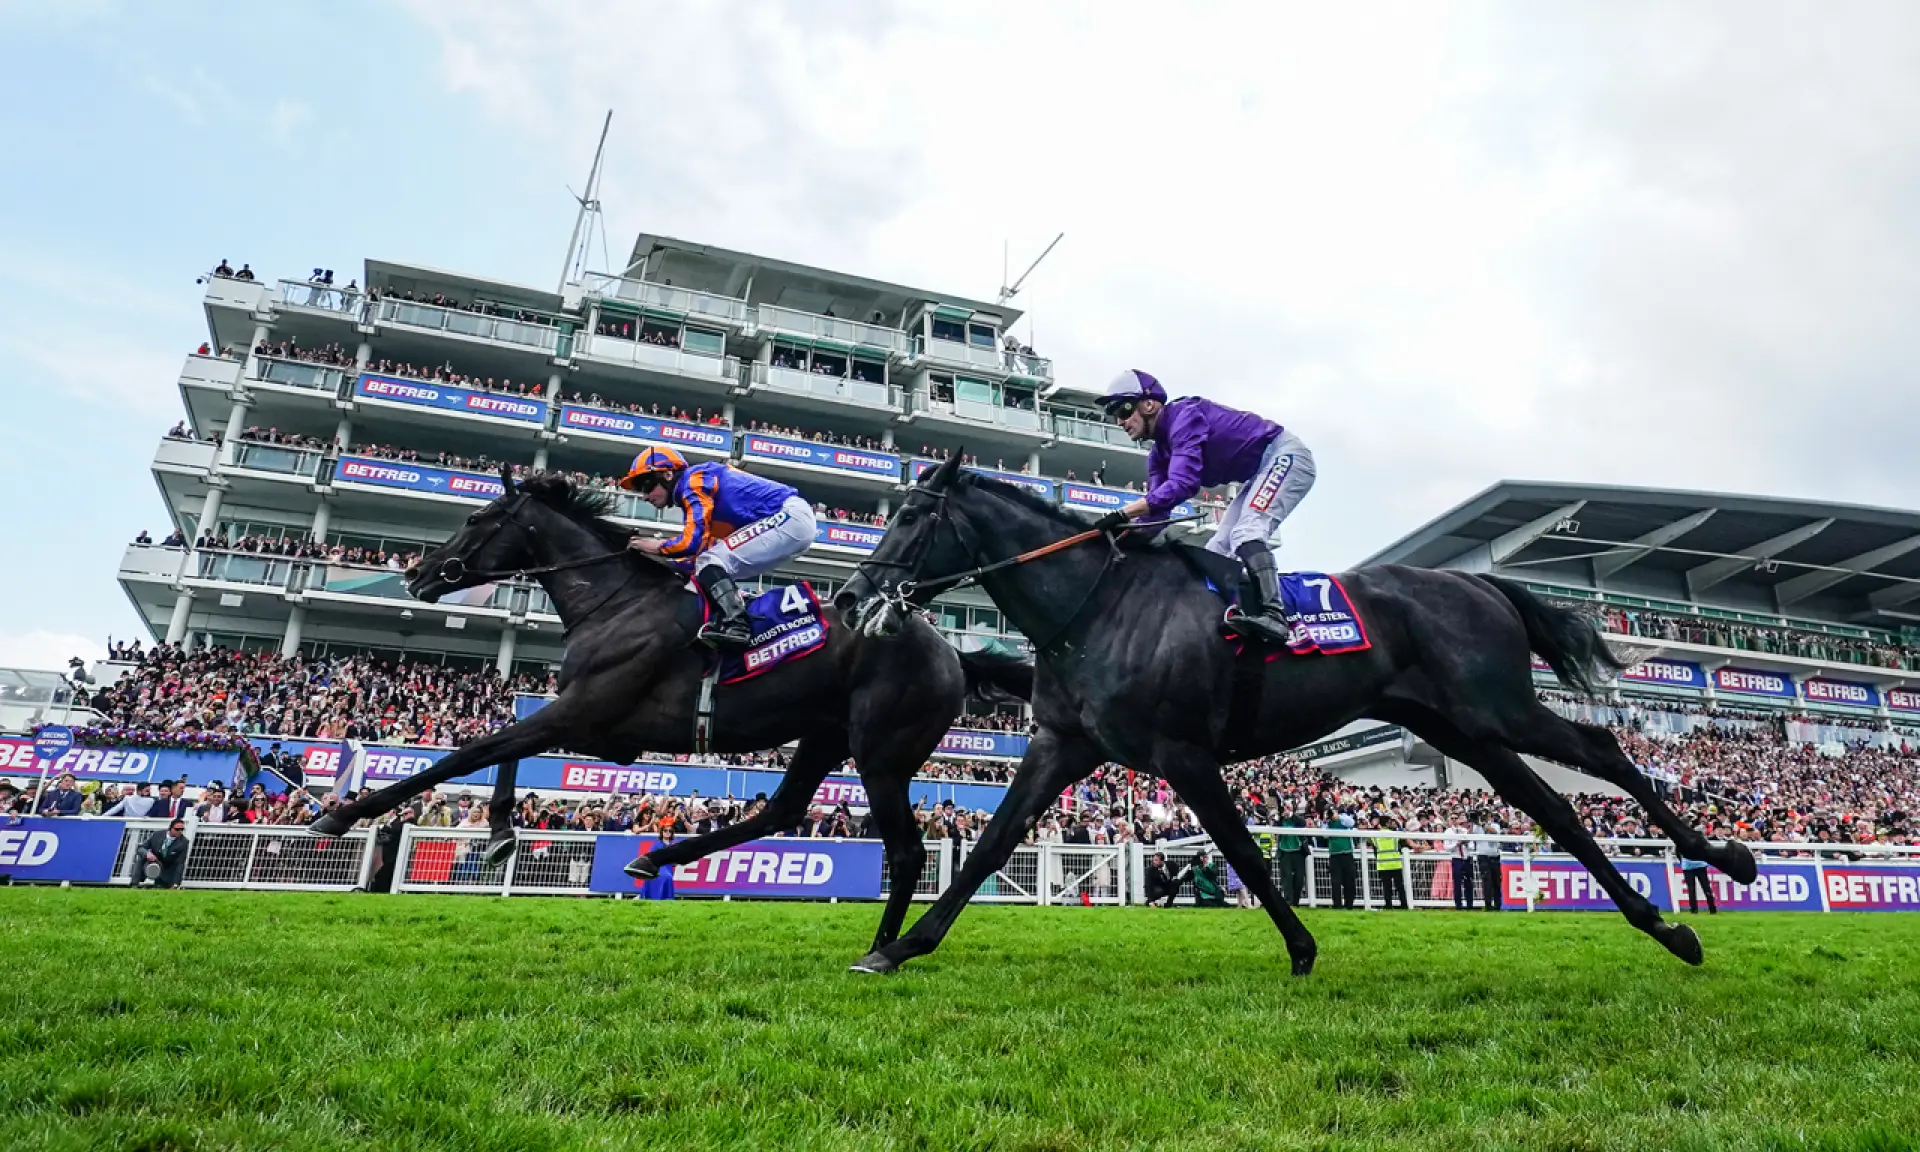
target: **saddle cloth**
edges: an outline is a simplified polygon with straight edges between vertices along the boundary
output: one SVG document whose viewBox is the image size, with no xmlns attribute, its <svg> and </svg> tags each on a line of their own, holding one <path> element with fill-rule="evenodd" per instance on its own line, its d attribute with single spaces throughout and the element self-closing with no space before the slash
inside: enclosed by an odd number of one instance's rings
<svg viewBox="0 0 1920 1152">
<path fill-rule="evenodd" d="M 1296 654 L 1338 654 L 1371 648 L 1366 629 L 1338 577 L 1320 573 L 1304 572 L 1281 574 L 1282 615 L 1292 630 L 1286 648 Z M 1174 549 L 1200 578 L 1229 605 L 1237 604 L 1245 579 L 1244 568 L 1237 560 L 1185 544 L 1176 544 Z M 1229 629 L 1225 631 L 1228 639 L 1242 639 Z"/>
<path fill-rule="evenodd" d="M 751 643 L 743 651 L 726 653 L 720 663 L 719 684 L 727 685 L 753 678 L 783 664 L 802 658 L 826 646 L 829 623 L 813 590 L 806 582 L 772 588 L 751 600 L 747 606 Z M 701 598 L 707 612 L 712 610 Z"/>
</svg>

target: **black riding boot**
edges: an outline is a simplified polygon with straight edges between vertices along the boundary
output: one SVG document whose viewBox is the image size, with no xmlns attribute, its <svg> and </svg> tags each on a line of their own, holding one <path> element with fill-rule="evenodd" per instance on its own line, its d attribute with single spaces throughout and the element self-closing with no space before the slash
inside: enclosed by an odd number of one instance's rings
<svg viewBox="0 0 1920 1152">
<path fill-rule="evenodd" d="M 1243 544 L 1236 553 L 1245 566 L 1248 579 L 1241 592 L 1240 609 L 1228 618 L 1228 625 L 1242 636 L 1278 645 L 1286 644 L 1290 630 L 1283 617 L 1280 603 L 1279 576 L 1276 559 L 1264 541 L 1254 540 Z"/>
<path fill-rule="evenodd" d="M 709 618 L 699 631 L 697 638 L 718 648 L 742 649 L 751 643 L 751 635 L 744 598 L 730 576 L 719 565 L 710 565 L 696 572 L 696 581 L 707 596 L 713 610 Z"/>
</svg>

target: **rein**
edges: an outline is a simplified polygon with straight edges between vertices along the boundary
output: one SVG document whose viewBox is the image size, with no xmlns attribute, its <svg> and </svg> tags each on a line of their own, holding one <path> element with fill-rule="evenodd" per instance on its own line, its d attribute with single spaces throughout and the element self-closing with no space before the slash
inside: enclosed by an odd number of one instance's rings
<svg viewBox="0 0 1920 1152">
<path fill-rule="evenodd" d="M 1106 539 L 1110 549 L 1100 571 L 1089 584 L 1072 611 L 1046 641 L 1034 641 L 1036 651 L 1045 651 L 1059 641 L 1078 619 L 1111 569 L 1122 557 L 1116 534 L 1110 535 L 1104 529 L 1093 528 L 1010 557 L 949 575 L 923 580 L 912 578 L 911 574 L 922 561 L 945 516 L 947 492 L 934 493 L 922 488 L 913 493 L 935 499 L 938 510 L 932 515 L 936 522 L 932 530 L 921 536 L 920 546 L 909 559 L 898 561 L 867 560 L 858 567 L 894 567 L 906 570 L 911 577 L 897 583 L 891 593 L 881 592 L 882 598 L 904 613 L 915 595 L 930 590 L 949 590 L 978 583 L 979 578 L 990 573 L 1025 564 L 1096 538 Z M 1119 531 L 1162 527 L 1205 518 L 1205 512 L 1150 521 L 1131 522 Z M 963 540 L 962 544 L 971 555 L 974 549 Z"/>
</svg>

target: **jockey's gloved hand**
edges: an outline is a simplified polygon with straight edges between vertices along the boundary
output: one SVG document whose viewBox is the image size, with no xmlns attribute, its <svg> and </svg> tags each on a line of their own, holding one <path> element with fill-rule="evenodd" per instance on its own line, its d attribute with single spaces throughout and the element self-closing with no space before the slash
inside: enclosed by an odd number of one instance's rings
<svg viewBox="0 0 1920 1152">
<path fill-rule="evenodd" d="M 1117 509 L 1101 516 L 1094 521 L 1093 528 L 1100 531 L 1115 532 L 1125 528 L 1130 524 L 1130 519 L 1125 512 Z"/>
</svg>

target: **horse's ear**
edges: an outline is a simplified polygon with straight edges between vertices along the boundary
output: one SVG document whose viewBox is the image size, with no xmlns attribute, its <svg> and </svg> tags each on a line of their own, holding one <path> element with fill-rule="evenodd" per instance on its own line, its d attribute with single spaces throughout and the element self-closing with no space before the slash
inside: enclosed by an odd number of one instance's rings
<svg viewBox="0 0 1920 1152">
<path fill-rule="evenodd" d="M 511 494 L 515 491 L 516 485 L 513 475 L 512 465 L 508 463 L 502 463 L 500 471 L 503 487 L 503 493 Z"/>
<path fill-rule="evenodd" d="M 964 446 L 953 452 L 935 471 L 930 481 L 929 487 L 944 491 L 958 475 L 964 454 Z"/>
</svg>

